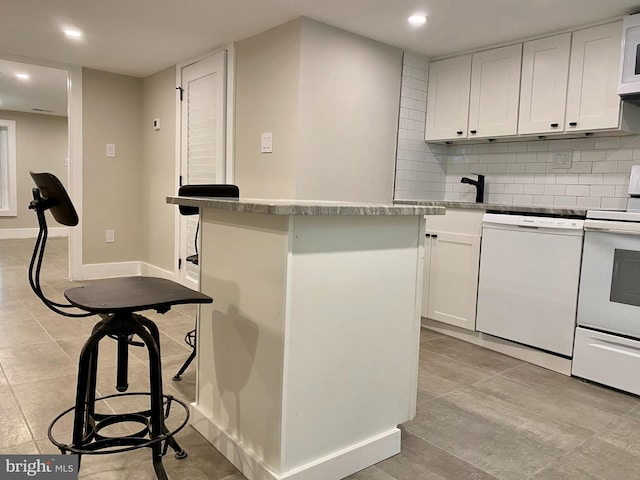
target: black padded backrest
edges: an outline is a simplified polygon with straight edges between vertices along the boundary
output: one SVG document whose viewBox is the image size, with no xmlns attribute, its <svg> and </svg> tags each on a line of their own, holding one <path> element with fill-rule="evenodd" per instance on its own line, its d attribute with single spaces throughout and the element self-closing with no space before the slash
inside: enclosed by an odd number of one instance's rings
<svg viewBox="0 0 640 480">
<path fill-rule="evenodd" d="M 193 197 L 206 197 L 239 198 L 239 190 L 238 186 L 229 184 L 199 184 L 201 185 L 192 184 L 179 187 L 178 196 Z M 182 215 L 193 215 L 198 214 L 200 208 L 196 207 L 184 206 L 180 205 L 179 210 Z"/>
<path fill-rule="evenodd" d="M 57 177 L 49 173 L 39 173 L 29 172 L 46 205 L 45 209 L 49 209 L 55 220 L 61 224 L 67 226 L 76 226 L 79 220 L 77 213 L 64 187 Z"/>
</svg>

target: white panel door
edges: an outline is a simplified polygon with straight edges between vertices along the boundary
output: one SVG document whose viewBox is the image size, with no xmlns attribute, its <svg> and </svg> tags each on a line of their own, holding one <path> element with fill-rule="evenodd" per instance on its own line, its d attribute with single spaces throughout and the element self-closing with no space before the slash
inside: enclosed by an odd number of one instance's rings
<svg viewBox="0 0 640 480">
<path fill-rule="evenodd" d="M 466 138 L 467 132 L 469 105 L 469 94 L 471 74 L 471 55 L 464 56 L 433 62 L 429 65 L 428 97 L 427 102 L 425 139 L 428 141 L 433 140 L 450 140 L 458 138 Z"/>
<path fill-rule="evenodd" d="M 197 184 L 224 183 L 225 161 L 225 144 L 226 62 L 226 52 L 222 52 L 182 68 L 181 139 L 181 174 L 182 184 Z M 180 256 L 181 260 L 180 279 L 183 283 L 197 285 L 199 280 L 199 269 L 197 265 L 186 261 L 186 258 L 196 253 L 196 233 L 198 226 L 198 215 L 181 217 L 180 226 Z"/>
<path fill-rule="evenodd" d="M 611 23 L 582 30 L 573 33 L 572 49 L 570 63 L 566 118 L 566 124 L 565 128 L 568 132 L 607 128 L 617 128 L 619 124 L 621 100 L 617 94 L 622 28 L 622 21 Z"/>
<path fill-rule="evenodd" d="M 469 112 L 469 138 L 484 138 L 498 136 L 515 135 L 517 131 L 522 53 L 522 44 L 509 46 L 473 54 Z"/>
<path fill-rule="evenodd" d="M 520 106 L 518 134 L 548 133 L 563 131 L 567 90 L 571 36 L 570 32 L 569 33 L 541 39 L 524 43 L 523 54 Z"/>
</svg>

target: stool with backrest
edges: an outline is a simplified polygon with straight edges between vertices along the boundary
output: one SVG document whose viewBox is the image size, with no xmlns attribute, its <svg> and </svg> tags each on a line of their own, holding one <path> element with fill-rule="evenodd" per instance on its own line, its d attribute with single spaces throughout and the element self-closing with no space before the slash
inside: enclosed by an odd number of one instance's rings
<svg viewBox="0 0 640 480">
<path fill-rule="evenodd" d="M 238 186 L 230 184 L 192 184 L 190 185 L 184 185 L 179 188 L 178 195 L 188 197 L 208 197 L 231 198 L 239 198 L 239 190 Z M 195 358 L 196 354 L 196 343 L 197 321 L 196 322 L 196 327 L 185 334 L 184 342 L 192 349 L 191 353 L 173 378 L 174 381 L 180 381 L 183 374 Z M 198 220 L 194 243 L 195 254 L 187 256 L 186 261 L 197 265 L 199 264 L 198 241 L 198 235 L 200 223 Z M 179 210 L 180 214 L 186 216 L 199 215 L 199 207 L 193 207 L 180 205 Z"/>
<path fill-rule="evenodd" d="M 64 294 L 69 303 L 58 303 L 44 296 L 40 283 L 40 274 L 47 238 L 47 225 L 45 213 L 48 209 L 58 223 L 71 227 L 76 226 L 79 221 L 75 208 L 59 180 L 52 174 L 30 172 L 36 186 L 29 208 L 37 212 L 39 231 L 29 270 L 29 278 L 32 289 L 47 307 L 59 314 L 70 317 L 100 316 L 101 320 L 96 323 L 80 354 L 75 405 L 56 417 L 49 428 L 49 438 L 63 453 L 88 454 L 116 453 L 145 447 L 151 450 L 154 470 L 159 480 L 168 480 L 162 461 L 169 446 L 173 449 L 177 458 L 185 458 L 186 454 L 173 437 L 188 422 L 188 408 L 184 402 L 163 393 L 162 381 L 159 331 L 155 323 L 137 313 L 148 309 L 165 314 L 173 305 L 211 303 L 212 298 L 166 279 L 147 277 L 114 278 L 94 281 L 84 286 L 68 289 Z M 96 390 L 99 342 L 106 337 L 117 340 L 117 390 L 122 393 L 96 399 Z M 146 347 L 149 359 L 149 392 L 124 393 L 128 387 L 127 379 L 128 349 L 131 344 L 138 344 Z M 124 395 L 138 395 L 148 398 L 148 408 L 134 412 L 103 414 L 96 412 L 96 402 Z M 70 443 L 59 442 L 52 434 L 53 426 L 66 414 L 73 415 L 73 426 Z M 165 424 L 172 405 L 179 405 L 184 409 L 186 419 L 171 432 Z M 121 423 L 138 425 L 136 432 L 120 436 L 108 436 L 105 428 Z M 137 337 L 140 342 L 132 340 Z"/>
</svg>

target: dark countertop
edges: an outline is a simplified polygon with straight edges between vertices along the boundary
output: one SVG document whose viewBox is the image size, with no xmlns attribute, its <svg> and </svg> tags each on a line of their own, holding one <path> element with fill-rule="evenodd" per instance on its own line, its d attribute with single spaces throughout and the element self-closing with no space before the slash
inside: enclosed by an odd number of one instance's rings
<svg viewBox="0 0 640 480">
<path fill-rule="evenodd" d="M 509 213 L 536 214 L 577 217 L 582 218 L 586 218 L 586 212 L 593 209 L 565 206 L 545 206 L 523 205 L 498 204 L 494 203 L 483 203 L 448 201 L 414 200 L 396 200 L 393 204 L 402 205 L 439 206 L 454 209 L 469 209 Z"/>
</svg>

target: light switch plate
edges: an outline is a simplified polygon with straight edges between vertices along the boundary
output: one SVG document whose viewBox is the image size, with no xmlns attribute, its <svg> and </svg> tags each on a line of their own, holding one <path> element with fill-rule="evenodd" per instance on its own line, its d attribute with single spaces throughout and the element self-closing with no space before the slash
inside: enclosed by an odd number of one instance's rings
<svg viewBox="0 0 640 480">
<path fill-rule="evenodd" d="M 261 133 L 261 153 L 272 153 L 273 151 L 272 134 L 271 132 Z"/>
<path fill-rule="evenodd" d="M 563 152 L 558 152 L 552 153 L 553 157 L 553 161 L 552 168 L 563 169 L 567 169 L 571 168 L 572 164 L 572 151 L 565 151 Z"/>
<path fill-rule="evenodd" d="M 106 144 L 106 157 L 113 158 L 117 157 L 116 156 L 116 148 L 115 144 Z"/>
</svg>

